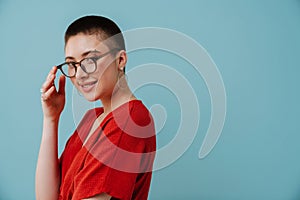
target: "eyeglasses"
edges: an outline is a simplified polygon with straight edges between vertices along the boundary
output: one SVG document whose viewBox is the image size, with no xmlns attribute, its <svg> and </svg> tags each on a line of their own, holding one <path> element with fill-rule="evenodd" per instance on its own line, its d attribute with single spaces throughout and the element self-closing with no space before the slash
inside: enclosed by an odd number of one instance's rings
<svg viewBox="0 0 300 200">
<path fill-rule="evenodd" d="M 66 77 L 71 78 L 75 77 L 77 70 L 78 66 L 76 65 L 80 65 L 79 66 L 85 73 L 90 74 L 96 71 L 97 67 L 97 61 L 107 55 L 116 50 L 120 50 L 119 48 L 115 48 L 101 55 L 92 57 L 87 57 L 78 62 L 66 62 L 61 64 L 57 66 L 57 69 L 61 69 L 60 70 Z"/>
</svg>

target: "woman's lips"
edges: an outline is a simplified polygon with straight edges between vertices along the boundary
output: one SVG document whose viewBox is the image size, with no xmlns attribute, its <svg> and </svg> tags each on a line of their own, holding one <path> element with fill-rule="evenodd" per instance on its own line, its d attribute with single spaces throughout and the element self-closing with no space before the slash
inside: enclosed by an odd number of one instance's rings
<svg viewBox="0 0 300 200">
<path fill-rule="evenodd" d="M 98 81 L 92 81 L 94 82 L 82 83 L 79 84 L 83 92 L 87 93 L 91 91 L 95 86 L 97 82 Z"/>
</svg>

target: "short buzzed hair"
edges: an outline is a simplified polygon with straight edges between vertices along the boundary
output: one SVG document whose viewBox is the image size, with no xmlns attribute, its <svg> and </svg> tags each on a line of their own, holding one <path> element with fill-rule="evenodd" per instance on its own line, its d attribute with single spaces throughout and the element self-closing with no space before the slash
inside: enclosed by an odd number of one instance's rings
<svg viewBox="0 0 300 200">
<path fill-rule="evenodd" d="M 101 40 L 103 41 L 109 38 L 111 39 L 110 45 L 114 46 L 110 48 L 117 48 L 121 50 L 125 50 L 125 44 L 123 35 L 120 29 L 115 22 L 105 17 L 101 16 L 98 16 L 93 15 L 89 16 L 85 16 L 78 19 L 71 23 L 67 29 L 65 33 L 65 38 L 64 36 L 65 44 L 66 45 L 68 41 L 71 36 L 74 36 L 80 33 L 92 35 L 94 34 L 99 35 Z"/>
</svg>

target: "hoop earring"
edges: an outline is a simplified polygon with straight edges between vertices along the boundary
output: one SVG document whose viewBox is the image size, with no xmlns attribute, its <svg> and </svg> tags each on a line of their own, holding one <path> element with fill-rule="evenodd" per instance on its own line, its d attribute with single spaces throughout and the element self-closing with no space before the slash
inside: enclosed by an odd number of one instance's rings
<svg viewBox="0 0 300 200">
<path fill-rule="evenodd" d="M 124 74 L 121 76 L 118 77 L 117 86 L 121 89 L 125 89 L 127 86 L 128 78 L 127 74 Z M 124 77 L 126 81 L 126 82 L 122 84 L 121 82 L 125 81 L 121 79 L 123 79 L 123 75 L 124 76 Z"/>
</svg>

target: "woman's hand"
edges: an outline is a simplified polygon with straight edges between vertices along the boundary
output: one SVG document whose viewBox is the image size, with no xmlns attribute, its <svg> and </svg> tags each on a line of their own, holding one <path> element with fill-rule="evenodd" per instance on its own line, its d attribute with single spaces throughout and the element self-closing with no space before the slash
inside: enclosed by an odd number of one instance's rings
<svg viewBox="0 0 300 200">
<path fill-rule="evenodd" d="M 65 104 L 65 78 L 62 74 L 59 79 L 59 88 L 57 91 L 54 82 L 56 76 L 57 68 L 58 67 L 53 67 L 49 73 L 45 81 L 42 86 L 41 91 L 41 96 L 43 112 L 45 118 L 52 120 L 58 120 L 63 109 Z"/>
</svg>

